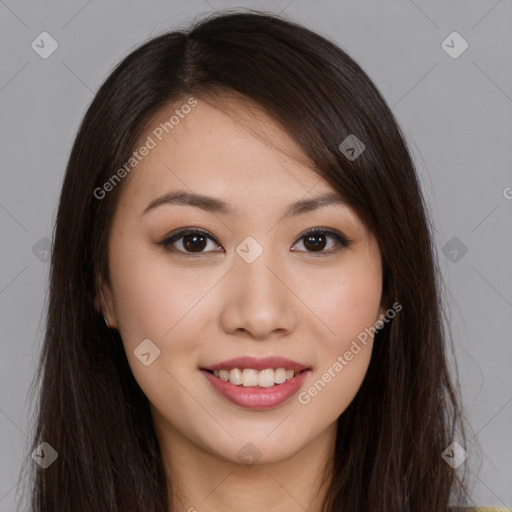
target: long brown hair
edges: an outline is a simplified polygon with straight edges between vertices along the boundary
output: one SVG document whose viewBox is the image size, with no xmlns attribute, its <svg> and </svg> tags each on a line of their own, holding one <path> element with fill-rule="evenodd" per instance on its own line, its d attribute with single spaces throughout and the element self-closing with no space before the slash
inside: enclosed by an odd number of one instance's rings
<svg viewBox="0 0 512 512">
<path fill-rule="evenodd" d="M 315 171 L 342 195 L 377 239 L 383 260 L 383 294 L 389 305 L 398 302 L 403 310 L 376 334 L 369 370 L 354 400 L 338 419 L 338 432 L 332 467 L 325 468 L 330 483 L 322 511 L 445 512 L 452 492 L 452 503 L 463 505 L 467 491 L 464 482 L 440 455 L 454 439 L 465 446 L 464 423 L 456 381 L 449 370 L 440 283 L 430 225 L 413 162 L 391 110 L 362 68 L 336 45 L 310 30 L 281 18 L 261 12 L 230 12 L 213 15 L 194 24 L 190 30 L 172 32 L 153 38 L 125 57 L 101 86 L 83 120 L 72 149 L 62 189 L 53 240 L 46 334 L 35 382 L 40 383 L 32 449 L 47 441 L 58 453 L 58 459 L 47 469 L 31 464 L 31 510 L 38 511 L 164 512 L 171 502 L 147 399 L 131 373 L 118 331 L 109 330 L 95 304 L 99 277 L 108 279 L 108 242 L 111 223 L 123 182 L 99 200 L 94 194 L 128 159 L 148 123 L 162 108 L 183 98 L 221 98 L 223 93 L 236 92 L 258 104 L 295 140 L 315 165 Z M 360 157 L 351 160 L 338 147 L 350 135 L 354 135 L 366 145 Z"/>
</svg>

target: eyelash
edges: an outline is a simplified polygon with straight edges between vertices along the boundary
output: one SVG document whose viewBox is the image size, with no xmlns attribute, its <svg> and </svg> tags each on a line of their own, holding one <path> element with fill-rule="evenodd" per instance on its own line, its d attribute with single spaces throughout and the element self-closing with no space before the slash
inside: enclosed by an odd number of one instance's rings
<svg viewBox="0 0 512 512">
<path fill-rule="evenodd" d="M 205 230 L 194 228 L 182 228 L 159 243 L 166 251 L 194 257 L 203 255 L 208 253 L 209 251 L 198 252 L 196 253 L 184 251 L 170 247 L 173 243 L 184 237 L 186 235 L 200 235 L 205 236 L 219 245 L 215 238 L 212 234 Z M 339 232 L 329 229 L 319 227 L 308 230 L 305 234 L 301 235 L 294 245 L 298 242 L 312 235 L 319 234 L 325 234 L 337 241 L 338 247 L 316 252 L 314 251 L 297 251 L 300 252 L 305 252 L 314 256 L 315 257 L 328 255 L 336 253 L 347 247 L 351 244 L 351 241 L 347 239 Z"/>
</svg>

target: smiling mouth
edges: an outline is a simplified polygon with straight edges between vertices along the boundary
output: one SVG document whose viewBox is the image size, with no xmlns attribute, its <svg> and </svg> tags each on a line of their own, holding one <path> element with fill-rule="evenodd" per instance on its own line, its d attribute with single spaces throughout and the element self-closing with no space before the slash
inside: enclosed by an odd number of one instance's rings
<svg viewBox="0 0 512 512">
<path fill-rule="evenodd" d="M 260 371 L 250 368 L 238 368 L 214 370 L 204 369 L 203 370 L 213 375 L 224 382 L 229 382 L 233 385 L 243 387 L 270 388 L 278 386 L 292 379 L 302 373 L 309 370 L 308 368 L 298 371 L 281 367 L 277 368 L 268 368 Z"/>
</svg>

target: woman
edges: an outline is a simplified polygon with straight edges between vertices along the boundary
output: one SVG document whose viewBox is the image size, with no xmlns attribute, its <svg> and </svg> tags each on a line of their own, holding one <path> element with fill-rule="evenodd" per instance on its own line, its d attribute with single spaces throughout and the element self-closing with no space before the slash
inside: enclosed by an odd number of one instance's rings
<svg viewBox="0 0 512 512">
<path fill-rule="evenodd" d="M 212 16 L 184 32 L 173 32 L 152 39 L 126 57 L 106 80 L 86 113 L 71 154 L 61 194 L 54 239 L 47 329 L 40 365 L 41 393 L 33 447 L 35 461 L 53 448 L 56 458 L 47 468 L 36 463 L 31 502 L 33 511 L 173 511 L 177 510 L 444 511 L 469 501 L 463 480 L 465 433 L 458 393 L 447 368 L 443 314 L 430 227 L 413 163 L 392 113 L 366 74 L 346 53 L 319 35 L 277 17 L 256 12 Z"/>
</svg>

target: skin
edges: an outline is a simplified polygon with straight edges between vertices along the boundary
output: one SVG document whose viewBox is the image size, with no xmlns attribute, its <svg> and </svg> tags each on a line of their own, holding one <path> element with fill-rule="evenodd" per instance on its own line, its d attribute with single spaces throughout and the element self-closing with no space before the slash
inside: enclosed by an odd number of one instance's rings
<svg viewBox="0 0 512 512">
<path fill-rule="evenodd" d="M 301 149 L 268 115 L 237 99 L 230 100 L 230 105 L 239 115 L 235 118 L 199 98 L 197 106 L 149 153 L 125 179 L 113 223 L 109 245 L 110 281 L 102 281 L 101 308 L 111 327 L 119 329 L 133 374 L 151 403 L 153 419 L 173 495 L 172 510 L 318 511 L 325 488 L 319 489 L 321 476 L 334 449 L 337 419 L 350 404 L 363 381 L 370 359 L 373 339 L 305 405 L 295 395 L 276 408 L 257 412 L 236 406 L 218 394 L 198 369 L 236 356 L 283 356 L 306 364 L 312 369 L 300 391 L 306 390 L 348 350 L 353 340 L 383 314 L 381 257 L 377 242 L 367 231 L 354 211 L 346 205 L 329 205 L 296 217 L 282 218 L 290 203 L 335 191 L 320 176 L 291 156 L 301 154 Z M 213 213 L 188 205 L 164 204 L 143 214 L 146 207 L 156 198 L 175 190 L 204 194 L 219 198 L 240 211 L 236 216 Z M 202 254 L 186 252 L 183 238 L 174 242 L 175 253 L 167 251 L 158 243 L 183 226 L 210 231 L 215 240 L 206 239 Z M 351 243 L 345 249 L 326 234 L 323 257 L 301 237 L 314 226 L 340 231 Z M 263 253 L 250 264 L 237 254 L 236 247 L 249 235 L 263 247 Z M 144 339 L 150 339 L 160 350 L 160 356 L 146 367 L 133 353 Z M 261 457 L 255 465 L 244 465 L 236 454 L 250 442 Z M 152 126 L 169 117 L 169 112 L 161 112 L 141 140 L 150 135 Z M 282 151 L 260 139 L 256 134 L 265 133 Z"/>
</svg>

